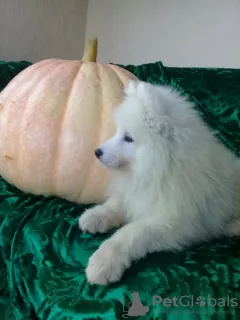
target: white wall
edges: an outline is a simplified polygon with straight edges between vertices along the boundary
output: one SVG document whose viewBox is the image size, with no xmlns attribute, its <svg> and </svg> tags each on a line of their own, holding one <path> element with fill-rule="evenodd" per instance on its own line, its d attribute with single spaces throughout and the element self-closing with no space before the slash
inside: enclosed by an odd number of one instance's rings
<svg viewBox="0 0 240 320">
<path fill-rule="evenodd" d="M 240 67 L 240 0 L 87 0 L 0 0 L 0 60 L 27 60 L 35 62 L 42 59 L 54 57 L 69 59 L 80 59 L 83 53 L 86 30 L 86 40 L 97 34 L 99 41 L 98 61 L 128 64 L 137 64 L 161 60 L 165 65 L 180 66 Z"/>
<path fill-rule="evenodd" d="M 86 34 L 86 40 L 96 34 L 99 39 L 99 59 L 103 62 L 110 62 L 128 64 L 137 64 L 161 60 L 165 65 L 180 66 L 240 67 L 240 0 L 89 0 Z"/>
<path fill-rule="evenodd" d="M 83 53 L 85 36 L 87 10 L 88 0 L 0 0 L 0 60 L 27 60 L 35 62 L 42 59 L 54 57 L 69 59 L 81 59 Z"/>
</svg>

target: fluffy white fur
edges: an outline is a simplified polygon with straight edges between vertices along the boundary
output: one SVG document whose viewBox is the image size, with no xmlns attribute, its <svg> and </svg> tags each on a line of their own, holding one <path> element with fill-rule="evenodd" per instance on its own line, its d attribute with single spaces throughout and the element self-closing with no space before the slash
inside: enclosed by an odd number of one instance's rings
<svg viewBox="0 0 240 320">
<path fill-rule="evenodd" d="M 139 81 L 130 81 L 125 91 L 125 98 L 116 111 L 115 118 L 117 129 L 116 135 L 99 147 L 103 154 L 98 158 L 105 166 L 112 170 L 112 180 L 106 202 L 87 210 L 79 219 L 80 228 L 91 233 L 104 232 L 112 228 L 121 226 L 90 258 L 86 271 L 88 281 L 93 284 L 105 284 L 120 280 L 124 272 L 134 261 L 144 257 L 150 252 L 168 250 L 180 250 L 190 245 L 224 235 L 237 235 L 240 230 L 240 224 L 238 220 L 239 196 L 239 163 L 233 154 L 221 143 L 216 139 L 210 130 L 203 122 L 192 104 L 184 97 L 169 87 L 161 86 L 155 86 Z"/>
</svg>

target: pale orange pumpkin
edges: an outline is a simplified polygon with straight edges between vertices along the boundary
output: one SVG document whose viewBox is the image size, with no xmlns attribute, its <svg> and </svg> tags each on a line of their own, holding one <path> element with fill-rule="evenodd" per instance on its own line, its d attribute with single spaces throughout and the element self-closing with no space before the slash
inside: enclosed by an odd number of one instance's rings
<svg viewBox="0 0 240 320">
<path fill-rule="evenodd" d="M 20 189 L 33 194 L 54 195 L 79 203 L 98 203 L 103 201 L 108 179 L 108 172 L 93 155 L 96 147 L 111 136 L 115 130 L 112 116 L 112 112 L 122 99 L 123 90 L 129 79 L 136 79 L 132 74 L 120 67 L 108 64 L 101 64 L 96 62 L 97 48 L 97 39 L 95 38 L 89 43 L 82 61 L 50 59 L 33 64 L 14 78 L 0 94 L 0 175 L 6 180 Z"/>
</svg>

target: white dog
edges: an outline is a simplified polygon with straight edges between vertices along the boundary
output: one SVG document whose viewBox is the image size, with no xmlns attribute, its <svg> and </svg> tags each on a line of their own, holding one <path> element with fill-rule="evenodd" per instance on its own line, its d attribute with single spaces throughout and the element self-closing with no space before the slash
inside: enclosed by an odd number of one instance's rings
<svg viewBox="0 0 240 320">
<path fill-rule="evenodd" d="M 179 250 L 193 244 L 223 235 L 237 235 L 240 230 L 240 224 L 238 220 L 239 192 L 239 164 L 235 156 L 221 143 L 217 139 L 203 122 L 194 107 L 187 99 L 168 87 L 162 86 L 155 86 L 139 81 L 130 81 L 125 91 L 125 99 L 117 109 L 114 116 L 117 128 L 116 134 L 96 150 L 95 154 L 106 167 L 112 170 L 112 182 L 109 188 L 108 200 L 102 205 L 98 205 L 86 211 L 79 219 L 79 224 L 81 229 L 90 233 L 105 232 L 109 229 L 122 226 L 91 256 L 86 271 L 88 281 L 93 284 L 105 284 L 120 280 L 124 272 L 134 261 L 144 257 L 149 253 L 166 250 Z"/>
</svg>

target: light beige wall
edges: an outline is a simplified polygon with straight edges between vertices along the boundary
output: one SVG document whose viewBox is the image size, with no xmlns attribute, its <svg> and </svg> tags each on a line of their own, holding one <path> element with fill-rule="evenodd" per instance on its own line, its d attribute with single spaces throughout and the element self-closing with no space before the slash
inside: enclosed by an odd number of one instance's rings
<svg viewBox="0 0 240 320">
<path fill-rule="evenodd" d="M 33 62 L 47 58 L 55 57 L 69 59 L 80 59 L 83 53 L 85 34 L 87 10 L 88 0 L 0 0 L 0 60 L 28 60 Z"/>
<path fill-rule="evenodd" d="M 99 37 L 99 59 L 103 62 L 110 62 L 128 64 L 137 64 L 162 60 L 165 65 L 180 66 L 240 67 L 240 0 L 235 0 L 89 0 L 86 35 L 86 39 L 94 35 Z"/>
</svg>

